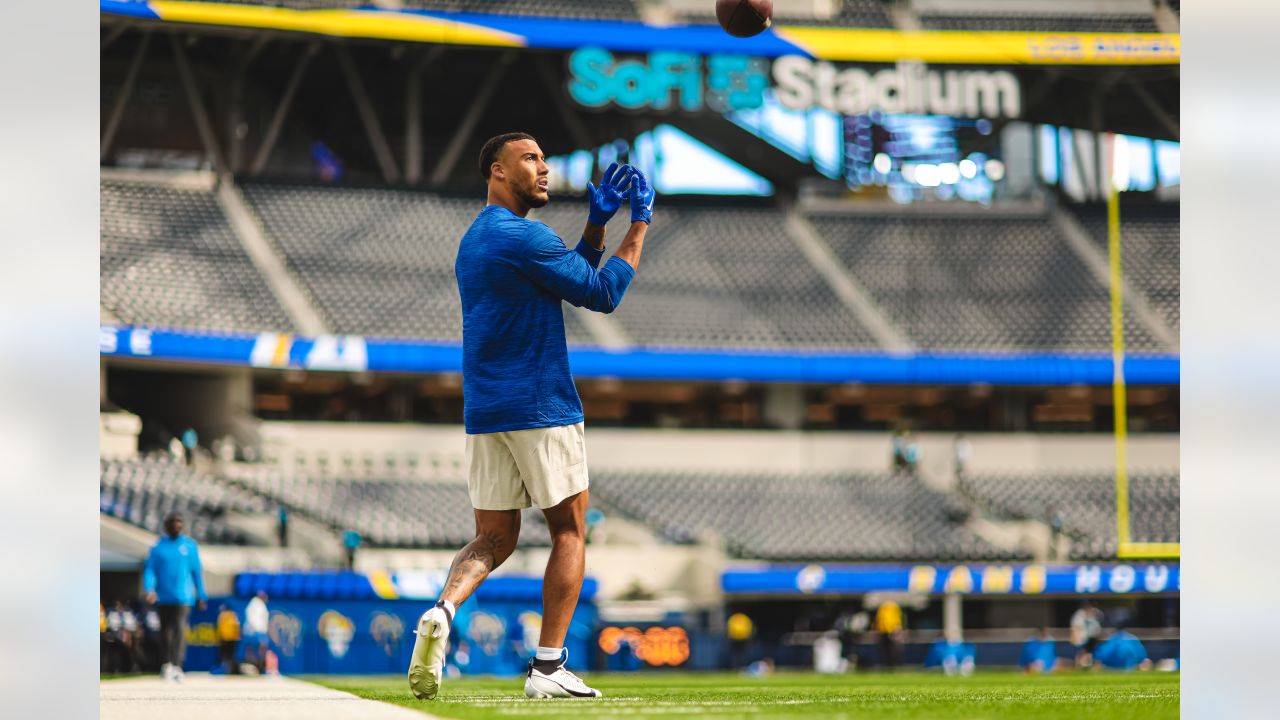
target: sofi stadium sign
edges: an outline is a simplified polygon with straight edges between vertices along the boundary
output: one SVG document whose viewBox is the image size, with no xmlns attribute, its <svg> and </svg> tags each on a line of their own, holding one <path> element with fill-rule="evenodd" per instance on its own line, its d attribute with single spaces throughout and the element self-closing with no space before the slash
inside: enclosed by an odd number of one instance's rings
<svg viewBox="0 0 1280 720">
<path fill-rule="evenodd" d="M 703 55 L 681 52 L 655 52 L 639 58 L 619 58 L 603 48 L 583 48 L 570 55 L 567 91 L 573 100 L 586 108 L 603 109 L 611 106 L 629 110 L 711 110 L 721 112 L 762 107 L 767 89 L 771 89 L 782 106 L 799 111 L 819 107 L 845 115 L 857 115 L 876 110 L 881 112 L 1015 118 L 1021 113 L 1020 83 L 1012 73 L 1001 70 L 961 69 L 936 70 L 920 62 L 899 62 L 892 66 L 840 66 L 794 54 L 770 59 L 735 55 Z"/>
</svg>

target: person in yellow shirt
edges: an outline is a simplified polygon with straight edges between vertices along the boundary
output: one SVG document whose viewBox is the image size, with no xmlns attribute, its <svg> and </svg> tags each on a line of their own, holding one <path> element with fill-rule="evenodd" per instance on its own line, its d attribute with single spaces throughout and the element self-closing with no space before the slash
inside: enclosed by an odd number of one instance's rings
<svg viewBox="0 0 1280 720">
<path fill-rule="evenodd" d="M 106 672 L 109 663 L 107 638 L 106 634 L 108 627 L 106 612 L 104 606 L 100 601 L 100 672 Z"/>
<path fill-rule="evenodd" d="M 903 633 L 903 615 L 901 607 L 894 601 L 886 601 L 879 606 L 875 615 L 874 628 L 879 635 L 880 655 L 882 664 L 888 668 L 895 668 L 901 664 L 901 649 Z"/>
<path fill-rule="evenodd" d="M 216 621 L 216 627 L 219 644 L 219 656 L 220 662 L 226 672 L 230 674 L 238 674 L 239 668 L 235 658 L 237 649 L 241 638 L 241 625 L 237 614 L 225 605 L 221 605 Z"/>
<path fill-rule="evenodd" d="M 730 661 L 733 668 L 746 667 L 749 661 L 750 643 L 755 633 L 753 621 L 746 614 L 739 612 L 729 616 L 727 623 L 727 632 L 730 642 Z"/>
</svg>

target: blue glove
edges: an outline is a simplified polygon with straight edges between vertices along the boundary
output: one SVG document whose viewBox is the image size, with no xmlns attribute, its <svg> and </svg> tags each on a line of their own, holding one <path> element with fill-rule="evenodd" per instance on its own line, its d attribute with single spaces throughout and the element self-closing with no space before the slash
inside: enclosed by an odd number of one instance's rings
<svg viewBox="0 0 1280 720">
<path fill-rule="evenodd" d="M 656 193 L 645 176 L 637 169 L 632 168 L 633 175 L 629 193 L 632 222 L 642 221 L 647 224 L 651 223 Z"/>
<path fill-rule="evenodd" d="M 615 161 L 606 170 L 598 187 L 588 181 L 588 193 L 590 205 L 588 221 L 592 225 L 604 226 L 618 210 L 623 202 L 633 169 L 630 165 L 624 165 L 620 168 Z"/>
</svg>

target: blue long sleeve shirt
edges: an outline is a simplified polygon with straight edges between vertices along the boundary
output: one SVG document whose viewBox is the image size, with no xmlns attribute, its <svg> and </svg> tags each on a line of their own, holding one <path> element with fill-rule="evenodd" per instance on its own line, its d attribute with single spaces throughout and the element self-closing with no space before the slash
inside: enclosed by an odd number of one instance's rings
<svg viewBox="0 0 1280 720">
<path fill-rule="evenodd" d="M 157 604 L 168 605 L 194 605 L 197 600 L 207 600 L 196 540 L 184 534 L 174 539 L 164 534 L 150 550 L 144 569 L 143 578 L 144 591 L 157 593 Z"/>
<path fill-rule="evenodd" d="M 611 312 L 618 306 L 635 273 L 631 266 L 615 256 L 598 269 L 603 253 L 583 240 L 573 251 L 545 224 L 522 218 L 502 206 L 485 206 L 462 239 L 455 265 L 463 314 L 463 365 L 464 421 L 468 435 L 574 424 L 583 420 L 582 406 L 570 373 L 561 300 L 598 312 Z"/>
</svg>

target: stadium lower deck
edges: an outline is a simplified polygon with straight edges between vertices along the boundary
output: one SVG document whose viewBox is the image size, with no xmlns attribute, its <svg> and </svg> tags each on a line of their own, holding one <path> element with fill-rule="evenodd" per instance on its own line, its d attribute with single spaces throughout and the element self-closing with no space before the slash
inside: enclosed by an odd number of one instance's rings
<svg viewBox="0 0 1280 720">
<path fill-rule="evenodd" d="M 592 500 L 595 508 L 642 523 L 666 543 L 698 543 L 706 532 L 719 533 L 732 556 L 781 561 L 1031 560 L 1027 553 L 998 548 L 967 530 L 964 523 L 975 513 L 998 519 L 1044 521 L 1057 512 L 1071 541 L 1069 560 L 1094 560 L 1115 557 L 1115 482 L 1109 475 L 1056 473 L 965 477 L 954 492 L 939 492 L 909 474 L 691 471 L 613 471 L 593 469 Z M 138 459 L 102 461 L 101 512 L 157 533 L 169 511 L 186 512 L 193 535 L 204 542 L 251 545 L 255 542 L 228 522 L 230 516 L 274 516 L 279 506 L 338 531 L 354 528 L 374 547 L 455 549 L 472 539 L 469 495 L 462 475 L 432 481 L 402 477 L 287 474 L 267 466 L 241 464 L 231 473 L 199 472 L 168 456 L 152 454 Z M 1150 542 L 1178 542 L 1179 485 L 1176 472 L 1162 475 L 1138 474 L 1130 480 L 1135 536 Z M 545 547 L 551 542 L 539 512 L 526 510 L 520 544 Z"/>
</svg>

